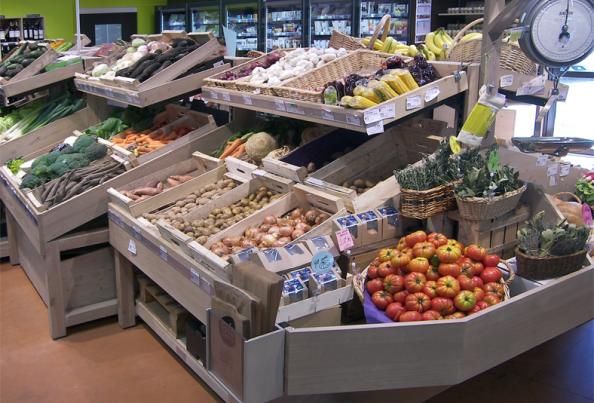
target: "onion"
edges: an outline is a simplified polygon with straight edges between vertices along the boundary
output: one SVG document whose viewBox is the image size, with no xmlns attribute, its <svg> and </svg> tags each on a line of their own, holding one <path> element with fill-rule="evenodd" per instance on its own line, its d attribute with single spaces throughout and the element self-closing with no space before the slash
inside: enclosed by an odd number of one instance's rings
<svg viewBox="0 0 594 403">
<path fill-rule="evenodd" d="M 280 230 L 280 227 L 275 225 L 273 226 L 271 226 L 267 232 L 269 234 L 278 234 Z"/>
<path fill-rule="evenodd" d="M 239 236 L 235 236 L 233 237 L 229 237 L 229 238 L 231 242 L 231 246 L 239 246 L 241 242 L 241 237 Z M 228 246 L 227 244 L 226 246 Z"/>
<path fill-rule="evenodd" d="M 231 250 L 233 254 L 234 253 L 235 253 L 239 252 L 245 248 L 241 246 L 233 246 Z"/>
<path fill-rule="evenodd" d="M 293 227 L 297 224 L 296 223 L 294 219 L 287 219 L 285 225 Z"/>
<path fill-rule="evenodd" d="M 257 228 L 248 228 L 244 233 L 245 236 L 250 239 L 252 239 L 261 231 Z"/>
<path fill-rule="evenodd" d="M 253 241 L 253 242 L 257 244 L 261 243 L 262 239 L 264 235 L 262 232 L 259 232 L 254 236 Z"/>
<path fill-rule="evenodd" d="M 305 218 L 308 224 L 312 225 L 315 224 L 315 221 L 318 214 L 315 210 L 311 209 L 312 210 L 308 210 L 305 215 Z"/>
<path fill-rule="evenodd" d="M 220 247 L 214 247 L 214 244 L 211 248 L 211 251 L 216 255 L 220 257 L 228 253 L 227 252 L 225 249 L 224 249 Z"/>
<path fill-rule="evenodd" d="M 271 247 L 277 240 L 277 239 L 274 235 L 268 234 L 267 234 L 262 237 L 262 244 L 266 246 L 267 247 Z"/>
<path fill-rule="evenodd" d="M 214 245 L 211 245 L 211 248 L 221 248 L 226 249 L 226 245 L 222 242 L 218 241 L 220 242 L 216 242 L 212 244 Z"/>
<path fill-rule="evenodd" d="M 295 229 L 292 234 L 291 236 L 293 241 L 294 240 L 298 238 L 303 235 L 304 235 L 305 232 L 303 230 Z"/>
<path fill-rule="evenodd" d="M 277 240 L 283 242 L 285 243 L 283 244 L 286 244 L 292 241 L 291 237 L 289 236 L 285 237 L 282 237 Z"/>
<path fill-rule="evenodd" d="M 230 237 L 226 237 L 222 239 L 222 242 L 225 246 L 229 247 L 233 246 L 232 238 Z"/>
<path fill-rule="evenodd" d="M 279 228 L 279 233 L 281 237 L 287 237 L 291 236 L 292 232 L 293 232 L 294 228 L 290 226 L 283 226 Z"/>
<path fill-rule="evenodd" d="M 285 218 L 279 218 L 276 224 L 280 227 L 287 226 L 289 221 L 289 219 Z"/>
<path fill-rule="evenodd" d="M 253 240 L 244 238 L 241 242 L 241 247 L 244 248 L 254 247 L 256 244 Z"/>
<path fill-rule="evenodd" d="M 278 219 L 274 216 L 270 215 L 271 216 L 266 216 L 263 221 L 264 224 L 272 225 L 276 224 L 277 220 Z"/>
<path fill-rule="evenodd" d="M 307 232 L 311 230 L 311 226 L 307 224 L 303 223 L 298 223 L 295 227 L 295 229 L 303 231 L 304 233 Z"/>
<path fill-rule="evenodd" d="M 291 212 L 290 216 L 292 219 L 296 219 L 300 218 L 303 214 L 303 210 L 299 208 L 297 208 Z"/>
<path fill-rule="evenodd" d="M 284 243 L 279 240 L 278 240 L 271 246 L 276 247 L 281 247 L 287 244 L 285 243 Z"/>
<path fill-rule="evenodd" d="M 329 214 L 325 213 L 320 213 L 316 218 L 315 224 L 317 225 L 320 224 L 325 221 L 330 217 Z"/>
<path fill-rule="evenodd" d="M 264 233 L 268 232 L 268 230 L 269 230 L 271 226 L 268 224 L 262 224 L 260 227 L 260 231 Z"/>
</svg>

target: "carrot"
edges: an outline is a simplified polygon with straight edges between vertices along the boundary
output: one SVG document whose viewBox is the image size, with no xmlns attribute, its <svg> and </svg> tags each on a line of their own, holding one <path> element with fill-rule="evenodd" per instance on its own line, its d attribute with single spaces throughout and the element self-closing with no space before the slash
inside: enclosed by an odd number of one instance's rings
<svg viewBox="0 0 594 403">
<path fill-rule="evenodd" d="M 238 138 L 229 143 L 219 158 L 219 159 L 223 159 L 229 156 L 242 144 L 242 140 Z"/>
<path fill-rule="evenodd" d="M 245 144 L 241 144 L 236 149 L 231 155 L 233 157 L 237 158 L 244 154 L 246 150 Z"/>
</svg>

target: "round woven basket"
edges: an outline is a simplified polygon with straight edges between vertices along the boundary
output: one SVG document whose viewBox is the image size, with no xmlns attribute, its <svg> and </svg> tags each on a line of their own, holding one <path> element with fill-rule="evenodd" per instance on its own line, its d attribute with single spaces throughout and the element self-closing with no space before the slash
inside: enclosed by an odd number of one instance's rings
<svg viewBox="0 0 594 403">
<path fill-rule="evenodd" d="M 482 56 L 482 39 L 474 39 L 461 42 L 461 39 L 465 36 L 466 32 L 475 26 L 483 22 L 483 17 L 470 23 L 462 29 L 460 31 L 453 40 L 452 47 L 448 54 L 448 59 L 451 61 L 466 63 L 480 63 Z M 535 75 L 537 71 L 537 67 L 535 63 L 527 57 L 518 45 L 504 42 L 501 45 L 500 66 L 501 68 L 529 75 Z"/>
<path fill-rule="evenodd" d="M 462 181 L 455 181 L 424 191 L 420 191 L 402 188 L 400 194 L 400 212 L 402 216 L 418 219 L 425 219 L 445 211 L 452 210 L 456 205 L 454 191 L 455 186 Z"/>
<path fill-rule="evenodd" d="M 559 277 L 572 273 L 582 268 L 586 258 L 587 250 L 580 251 L 570 255 L 562 256 L 537 257 L 527 255 L 516 248 L 515 252 L 516 256 L 517 275 L 534 280 L 541 280 Z"/>
<path fill-rule="evenodd" d="M 461 198 L 457 196 L 455 197 L 460 216 L 465 219 L 470 220 L 488 220 L 502 215 L 514 209 L 518 204 L 522 195 L 527 187 L 525 183 L 521 188 L 501 195 L 490 198 L 475 197 Z"/>
<path fill-rule="evenodd" d="M 343 48 L 347 50 L 356 50 L 365 48 L 366 46 L 361 43 L 361 38 L 355 38 L 337 30 L 333 30 L 329 42 L 328 47 L 338 49 Z M 373 46 L 378 37 L 382 42 L 386 39 L 389 33 L 391 25 L 391 15 L 385 14 L 376 26 L 367 48 L 373 51 Z M 382 33 L 381 37 L 379 36 L 380 32 Z"/>
</svg>

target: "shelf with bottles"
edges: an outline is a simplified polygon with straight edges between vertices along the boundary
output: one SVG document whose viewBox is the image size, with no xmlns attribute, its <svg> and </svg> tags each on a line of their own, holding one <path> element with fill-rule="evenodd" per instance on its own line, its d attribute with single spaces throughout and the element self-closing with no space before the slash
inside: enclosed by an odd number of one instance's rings
<svg viewBox="0 0 594 403">
<path fill-rule="evenodd" d="M 0 20 L 0 39 L 1 53 L 5 54 L 17 46 L 22 39 L 22 29 L 21 31 L 22 19 L 20 18 L 6 18 Z"/>
<path fill-rule="evenodd" d="M 29 17 L 24 17 L 22 20 L 22 36 L 24 40 L 41 40 L 45 39 L 44 28 L 44 18 L 39 16 L 33 16 Z"/>
<path fill-rule="evenodd" d="M 255 14 L 244 14 L 234 15 L 232 16 L 228 14 L 227 21 L 230 24 L 257 24 L 258 20 L 258 16 L 257 13 Z"/>
<path fill-rule="evenodd" d="M 384 15 L 388 14 L 394 19 L 404 18 L 408 18 L 409 12 L 409 4 L 389 3 L 368 1 L 366 2 L 361 2 L 361 19 L 381 19 Z"/>
</svg>

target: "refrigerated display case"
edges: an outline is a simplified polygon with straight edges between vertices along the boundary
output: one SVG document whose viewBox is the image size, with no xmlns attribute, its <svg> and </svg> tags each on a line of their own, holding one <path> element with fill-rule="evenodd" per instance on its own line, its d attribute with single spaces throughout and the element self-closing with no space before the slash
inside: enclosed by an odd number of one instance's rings
<svg viewBox="0 0 594 403">
<path fill-rule="evenodd" d="M 212 32 L 214 36 L 221 37 L 220 4 L 218 1 L 206 1 L 196 4 L 191 4 L 189 5 L 191 21 L 191 32 Z"/>
<path fill-rule="evenodd" d="M 374 0 L 372 1 L 361 1 L 360 6 L 360 27 L 359 36 L 363 37 L 372 35 L 376 26 L 385 14 L 392 15 L 391 24 L 390 35 L 399 41 L 408 43 L 410 41 L 409 28 L 411 9 L 410 1 L 406 0 Z"/>
<path fill-rule="evenodd" d="M 432 0 L 416 0 L 415 21 L 415 33 L 414 42 L 416 43 L 423 42 L 427 33 L 431 32 Z"/>
<path fill-rule="evenodd" d="M 353 35 L 354 17 L 354 1 L 342 1 L 316 0 L 311 0 L 310 3 L 310 42 L 311 46 L 326 48 L 327 46 L 333 29 L 349 35 Z"/>
<path fill-rule="evenodd" d="M 274 48 L 293 48 L 302 47 L 304 43 L 304 9 L 302 0 L 268 0 L 265 4 L 266 26 L 265 34 L 266 46 L 268 52 Z"/>
<path fill-rule="evenodd" d="M 240 1 L 223 1 L 223 13 L 224 19 L 223 24 L 237 33 L 237 51 L 238 55 L 244 54 L 251 50 L 258 50 L 259 46 L 258 23 L 258 3 L 248 1 L 244 2 Z"/>
<path fill-rule="evenodd" d="M 178 6 L 160 6 L 156 7 L 156 18 L 158 33 L 167 30 L 180 30 L 187 31 L 187 9 L 185 5 L 180 5 Z"/>
</svg>

